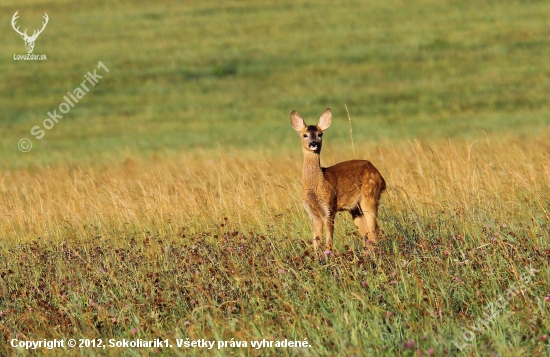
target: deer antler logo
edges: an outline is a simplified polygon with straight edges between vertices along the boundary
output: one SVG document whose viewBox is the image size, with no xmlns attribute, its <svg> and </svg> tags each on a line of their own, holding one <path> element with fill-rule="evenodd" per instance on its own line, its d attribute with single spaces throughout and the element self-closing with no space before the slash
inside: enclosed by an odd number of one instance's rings
<svg viewBox="0 0 550 357">
<path fill-rule="evenodd" d="M 16 21 L 18 17 L 18 11 L 16 11 L 12 18 L 11 24 L 14 29 L 17 33 L 21 35 L 21 36 L 25 42 L 25 47 L 28 54 L 32 53 L 34 48 L 35 42 L 39 34 L 43 31 L 47 24 L 49 19 L 47 14 L 45 13 L 44 17 L 45 21 L 43 24 L 42 29 L 38 30 L 34 30 L 32 36 L 28 36 L 26 32 L 27 30 L 23 32 L 19 31 L 19 25 L 16 29 Z"/>
</svg>

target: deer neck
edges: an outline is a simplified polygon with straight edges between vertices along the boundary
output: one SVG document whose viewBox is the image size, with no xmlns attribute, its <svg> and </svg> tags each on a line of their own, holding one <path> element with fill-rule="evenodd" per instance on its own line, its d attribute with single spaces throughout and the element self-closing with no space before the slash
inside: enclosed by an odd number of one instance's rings
<svg viewBox="0 0 550 357">
<path fill-rule="evenodd" d="M 320 156 L 318 153 L 306 152 L 304 150 L 304 162 L 302 174 L 302 179 L 303 189 L 306 190 L 316 189 L 318 186 L 324 182 L 324 178 L 322 170 L 320 163 Z"/>
</svg>

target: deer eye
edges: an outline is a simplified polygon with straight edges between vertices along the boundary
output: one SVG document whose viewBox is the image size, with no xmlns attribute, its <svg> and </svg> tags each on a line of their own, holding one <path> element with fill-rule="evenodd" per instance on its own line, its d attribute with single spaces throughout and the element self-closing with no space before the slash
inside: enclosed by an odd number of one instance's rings
<svg viewBox="0 0 550 357">
<path fill-rule="evenodd" d="M 305 138 L 309 136 L 306 134 L 303 135 L 304 139 Z"/>
<path fill-rule="evenodd" d="M 317 135 L 319 136 L 317 137 L 322 137 L 324 135 L 321 133 Z"/>
</svg>

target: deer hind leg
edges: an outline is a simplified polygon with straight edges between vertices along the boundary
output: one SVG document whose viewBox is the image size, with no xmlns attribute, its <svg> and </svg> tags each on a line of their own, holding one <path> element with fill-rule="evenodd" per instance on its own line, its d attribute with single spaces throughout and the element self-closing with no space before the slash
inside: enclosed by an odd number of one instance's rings
<svg viewBox="0 0 550 357">
<path fill-rule="evenodd" d="M 373 200 L 365 199 L 365 198 L 361 200 L 360 205 L 366 227 L 366 240 L 373 243 L 377 243 L 379 238 L 379 229 L 377 223 L 378 203 Z"/>
<path fill-rule="evenodd" d="M 350 211 L 352 216 L 354 223 L 358 228 L 361 237 L 365 238 L 366 240 L 367 232 L 367 227 L 364 215 L 360 208 L 356 208 Z"/>
</svg>

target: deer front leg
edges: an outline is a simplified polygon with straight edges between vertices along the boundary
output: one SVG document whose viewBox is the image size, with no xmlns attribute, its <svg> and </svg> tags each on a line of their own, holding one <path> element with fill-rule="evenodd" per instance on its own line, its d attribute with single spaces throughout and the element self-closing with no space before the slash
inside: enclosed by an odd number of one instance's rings
<svg viewBox="0 0 550 357">
<path fill-rule="evenodd" d="M 321 218 L 316 216 L 312 216 L 313 230 L 313 242 L 315 252 L 320 250 L 320 243 L 322 235 L 322 232 L 323 222 Z"/>
<path fill-rule="evenodd" d="M 330 251 L 332 250 L 333 238 L 334 226 L 334 222 L 335 214 L 331 213 L 324 221 L 325 229 L 326 242 L 325 243 L 325 251 Z"/>
</svg>

